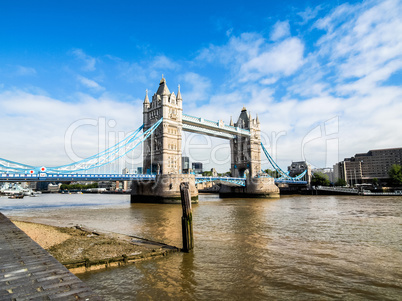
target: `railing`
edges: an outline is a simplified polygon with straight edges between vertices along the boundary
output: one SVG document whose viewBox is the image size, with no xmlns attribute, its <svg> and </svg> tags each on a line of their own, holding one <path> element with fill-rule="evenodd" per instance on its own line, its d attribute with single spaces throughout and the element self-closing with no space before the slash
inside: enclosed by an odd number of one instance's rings
<svg viewBox="0 0 402 301">
<path fill-rule="evenodd" d="M 337 187 L 318 186 L 317 186 L 316 189 L 317 190 L 327 191 L 338 192 L 349 193 L 354 194 L 358 194 L 359 192 L 358 190 L 353 188 Z"/>
<path fill-rule="evenodd" d="M 58 181 L 107 181 L 111 180 L 114 181 L 123 180 L 127 181 L 134 180 L 154 180 L 156 175 L 140 174 L 76 174 L 72 173 L 66 174 L 53 174 L 49 173 L 31 174 L 15 174 L 9 173 L 7 174 L 0 174 L 0 182 L 10 182 L 25 181 L 29 182 L 36 181 L 47 181 L 51 182 Z"/>
<path fill-rule="evenodd" d="M 246 179 L 245 178 L 241 178 L 223 177 L 206 177 L 200 176 L 202 177 L 196 177 L 195 179 L 196 185 L 197 183 L 214 182 L 218 182 L 218 181 L 222 182 L 226 182 L 238 185 L 239 186 L 245 186 Z"/>
</svg>

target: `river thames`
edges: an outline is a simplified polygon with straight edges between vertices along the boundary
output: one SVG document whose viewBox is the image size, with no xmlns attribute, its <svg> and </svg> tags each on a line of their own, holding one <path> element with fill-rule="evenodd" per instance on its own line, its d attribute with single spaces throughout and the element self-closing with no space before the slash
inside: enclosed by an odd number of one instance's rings
<svg viewBox="0 0 402 301">
<path fill-rule="evenodd" d="M 195 250 L 190 254 L 177 253 L 161 258 L 149 260 L 124 267 L 98 271 L 79 275 L 91 288 L 107 300 L 339 300 L 402 300 L 402 197 L 322 196 L 285 196 L 278 199 L 221 199 L 216 195 L 200 195 L 199 204 L 193 205 L 193 224 L 195 236 Z M 0 197 L 0 211 L 8 217 L 60 226 L 72 226 L 78 224 L 101 231 L 109 231 L 137 236 L 181 247 L 181 218 L 182 210 L 180 205 L 130 204 L 128 195 L 79 195 L 45 194 L 35 198 L 24 197 L 21 201 Z"/>
</svg>

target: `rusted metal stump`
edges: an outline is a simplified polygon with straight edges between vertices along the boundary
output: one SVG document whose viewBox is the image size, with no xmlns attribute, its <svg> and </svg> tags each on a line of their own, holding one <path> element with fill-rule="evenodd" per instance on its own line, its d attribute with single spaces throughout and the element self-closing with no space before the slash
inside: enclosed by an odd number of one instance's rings
<svg viewBox="0 0 402 301">
<path fill-rule="evenodd" d="M 182 217 L 182 231 L 183 245 L 182 252 L 190 252 L 194 247 L 193 231 L 192 218 L 191 197 L 189 187 L 189 182 L 184 182 L 180 184 L 181 201 L 183 214 Z"/>
</svg>

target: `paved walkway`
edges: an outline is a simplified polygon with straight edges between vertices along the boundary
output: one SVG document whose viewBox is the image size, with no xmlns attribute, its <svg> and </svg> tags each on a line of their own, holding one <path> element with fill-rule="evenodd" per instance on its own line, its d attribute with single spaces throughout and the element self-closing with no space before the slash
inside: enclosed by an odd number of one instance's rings
<svg viewBox="0 0 402 301">
<path fill-rule="evenodd" d="M 102 300 L 99 296 L 95 295 L 93 291 L 61 264 L 16 226 L 6 217 L 0 213 L 0 300 L 20 301 L 27 300 Z"/>
</svg>

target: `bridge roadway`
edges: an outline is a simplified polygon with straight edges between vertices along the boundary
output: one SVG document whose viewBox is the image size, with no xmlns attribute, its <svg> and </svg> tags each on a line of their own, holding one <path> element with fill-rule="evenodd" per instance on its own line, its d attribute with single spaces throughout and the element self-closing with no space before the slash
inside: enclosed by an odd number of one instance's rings
<svg viewBox="0 0 402 301">
<path fill-rule="evenodd" d="M 0 175 L 0 182 L 36 182 L 40 181 L 53 182 L 60 181 L 58 182 L 81 181 L 150 181 L 155 180 L 156 176 L 155 175 L 139 174 L 76 174 L 72 173 L 66 174 L 56 174 L 48 173 L 32 174 L 4 173 Z M 212 177 L 196 176 L 196 183 L 220 181 L 221 182 L 226 182 L 241 186 L 245 186 L 246 178 L 220 177 Z M 294 180 L 275 179 L 275 184 L 287 184 L 306 185 L 308 181 Z"/>
<path fill-rule="evenodd" d="M 103 300 L 98 296 L 78 278 L 10 221 L 7 217 L 0 213 L 0 300 L 90 300 Z"/>
</svg>

